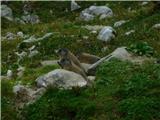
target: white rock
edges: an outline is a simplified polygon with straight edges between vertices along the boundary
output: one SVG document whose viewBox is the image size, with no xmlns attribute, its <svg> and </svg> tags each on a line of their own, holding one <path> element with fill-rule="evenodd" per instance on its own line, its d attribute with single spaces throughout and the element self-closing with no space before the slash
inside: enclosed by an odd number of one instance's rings
<svg viewBox="0 0 160 120">
<path fill-rule="evenodd" d="M 160 23 L 153 25 L 152 28 L 159 29 L 160 29 Z"/>
<path fill-rule="evenodd" d="M 130 34 L 135 32 L 135 30 L 131 30 L 125 33 L 126 36 L 130 35 Z"/>
<path fill-rule="evenodd" d="M 94 76 L 88 76 L 87 79 L 88 77 L 89 81 L 94 82 L 96 77 Z"/>
<path fill-rule="evenodd" d="M 28 56 L 30 58 L 35 56 L 40 53 L 38 52 L 40 51 L 35 50 L 34 50 L 30 52 Z"/>
<path fill-rule="evenodd" d="M 90 21 L 94 19 L 94 16 L 90 14 L 83 12 L 81 12 L 80 17 L 80 19 L 86 21 Z"/>
<path fill-rule="evenodd" d="M 27 39 L 22 42 L 27 42 L 27 43 L 40 41 L 45 39 L 53 35 L 53 33 L 46 33 L 44 36 L 37 38 L 36 39 L 34 35 Z"/>
<path fill-rule="evenodd" d="M 23 32 L 17 32 L 17 36 L 23 38 L 24 36 Z"/>
<path fill-rule="evenodd" d="M 71 11 L 78 10 L 76 9 L 82 8 L 73 0 L 71 2 Z"/>
<path fill-rule="evenodd" d="M 83 36 L 83 39 L 87 40 L 89 37 L 87 36 Z"/>
<path fill-rule="evenodd" d="M 144 1 L 144 3 L 143 1 L 141 5 L 144 6 L 148 4 L 148 1 Z"/>
<path fill-rule="evenodd" d="M 35 24 L 40 23 L 39 16 L 37 15 L 26 15 L 21 17 L 24 22 L 27 23 Z"/>
<path fill-rule="evenodd" d="M 1 17 L 3 17 L 11 21 L 13 21 L 12 9 L 10 8 L 6 5 L 1 5 Z"/>
<path fill-rule="evenodd" d="M 115 38 L 115 31 L 112 27 L 108 26 L 104 26 L 106 27 L 102 28 L 97 37 L 97 39 L 98 39 L 102 41 L 108 42 Z"/>
<path fill-rule="evenodd" d="M 14 40 L 16 37 L 16 35 L 12 34 L 14 33 L 8 32 L 7 33 L 5 38 L 9 40 Z"/>
<path fill-rule="evenodd" d="M 114 23 L 114 27 L 118 27 L 122 25 L 128 21 L 122 20 L 119 21 Z"/>
<path fill-rule="evenodd" d="M 8 70 L 7 72 L 7 76 L 8 78 L 12 78 L 13 74 L 12 70 Z"/>
<path fill-rule="evenodd" d="M 97 31 L 94 30 L 89 33 L 96 34 L 97 34 Z"/>
<path fill-rule="evenodd" d="M 106 6 L 90 6 L 89 9 L 89 13 L 91 13 L 91 14 L 99 16 L 100 15 L 105 14 L 109 16 L 112 16 L 113 14 L 112 10 L 108 7 Z"/>
<path fill-rule="evenodd" d="M 100 19 L 104 19 L 104 18 L 113 16 L 113 13 L 111 9 L 106 6 L 93 6 L 95 5 L 91 6 L 90 7 L 85 9 L 81 12 L 80 17 L 82 20 L 87 21 L 93 20 L 95 16 L 100 16 Z"/>
<path fill-rule="evenodd" d="M 62 69 L 57 69 L 55 70 L 54 70 L 44 75 L 39 77 L 36 80 L 38 88 L 39 87 L 43 87 L 54 86 L 66 89 L 70 89 L 75 86 L 77 86 L 81 87 L 86 86 L 87 83 L 82 76 L 76 73 Z"/>
</svg>

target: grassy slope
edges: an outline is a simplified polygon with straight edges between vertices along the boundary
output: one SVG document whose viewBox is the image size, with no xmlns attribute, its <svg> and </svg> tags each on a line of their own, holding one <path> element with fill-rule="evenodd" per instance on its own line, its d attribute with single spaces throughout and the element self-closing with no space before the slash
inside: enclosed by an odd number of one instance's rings
<svg viewBox="0 0 160 120">
<path fill-rule="evenodd" d="M 144 7 L 140 6 L 140 2 L 97 2 L 98 5 L 102 5 L 109 4 L 115 15 L 113 18 L 100 21 L 101 20 L 96 19 L 90 22 L 84 22 L 75 20 L 81 10 L 93 4 L 95 2 L 78 2 L 82 7 L 82 9 L 75 12 L 64 12 L 66 8 L 70 9 L 70 2 L 53 2 L 48 4 L 47 2 L 33 2 L 32 5 L 35 9 L 35 13 L 39 15 L 42 23 L 35 25 L 24 25 L 14 24 L 2 19 L 2 35 L 9 31 L 15 33 L 21 30 L 25 34 L 40 36 L 48 32 L 56 32 L 53 36 L 41 42 L 40 46 L 36 43 L 34 43 L 41 54 L 33 59 L 26 58 L 26 59 L 20 63 L 27 68 L 24 75 L 23 79 L 13 78 L 12 82 L 2 84 L 2 104 L 5 104 L 2 107 L 2 120 L 10 119 L 9 114 L 15 118 L 16 113 L 12 114 L 14 110 L 12 103 L 13 99 L 12 95 L 10 95 L 12 86 L 18 81 L 22 81 L 23 84 L 34 85 L 34 81 L 38 76 L 46 73 L 53 69 L 57 68 L 57 66 L 43 67 L 39 65 L 40 61 L 46 59 L 56 59 L 57 57 L 54 52 L 54 50 L 65 46 L 74 52 L 79 51 L 83 51 L 102 56 L 106 55 L 118 47 L 123 46 L 129 46 L 132 44 L 142 41 L 146 42 L 156 50 L 154 57 L 160 57 L 160 38 L 159 31 L 157 30 L 150 29 L 154 24 L 159 22 L 160 15 L 160 11 L 153 11 L 153 4 L 150 3 Z M 97 82 L 95 83 L 96 89 L 90 88 L 82 89 L 76 88 L 72 91 L 50 90 L 36 103 L 26 108 L 27 112 L 25 114 L 29 120 L 31 119 L 35 120 L 40 119 L 53 119 L 53 114 L 56 119 L 101 119 L 123 119 L 134 120 L 160 119 L 158 104 L 159 96 L 158 98 L 159 88 L 158 90 L 160 79 L 159 72 L 159 66 L 147 64 L 143 67 L 117 61 L 110 63 L 105 63 L 103 67 L 97 72 Z M 96 35 L 91 34 L 80 25 L 87 25 L 85 24 L 96 25 L 112 25 L 117 21 L 122 19 L 131 21 L 116 29 L 118 35 L 115 40 L 108 45 L 109 49 L 105 52 L 101 52 L 101 48 L 105 45 L 96 39 Z M 6 73 L 7 69 L 13 69 L 15 72 L 17 67 L 16 60 L 13 50 L 17 50 L 16 46 L 23 40 L 21 39 L 17 39 L 13 41 L 2 41 L 2 74 Z M 10 2 L 9 5 L 13 10 L 14 16 L 21 16 L 22 2 Z M 128 37 L 124 36 L 124 33 L 132 29 L 137 31 Z M 127 9 L 130 7 L 134 10 L 137 12 L 129 13 Z M 89 40 L 84 40 L 82 36 L 89 36 Z M 22 49 L 27 48 L 33 44 L 22 46 Z M 10 60 L 6 59 L 9 53 L 12 56 Z M 53 9 L 53 15 L 50 15 L 49 10 Z M 6 111 L 10 112 L 8 115 Z M 74 34 L 74 37 L 70 36 Z M 39 113 L 43 113 L 40 116 Z M 46 112 L 42 111 L 46 110 Z"/>
</svg>

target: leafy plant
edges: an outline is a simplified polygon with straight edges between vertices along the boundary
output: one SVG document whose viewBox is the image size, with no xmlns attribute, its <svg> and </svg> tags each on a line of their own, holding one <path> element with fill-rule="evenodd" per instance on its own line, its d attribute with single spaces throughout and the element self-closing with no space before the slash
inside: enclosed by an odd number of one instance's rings
<svg viewBox="0 0 160 120">
<path fill-rule="evenodd" d="M 129 48 L 128 46 L 128 50 L 134 53 L 143 56 L 141 55 L 152 56 L 154 52 L 154 49 L 150 46 L 149 46 L 147 42 L 139 42 L 135 44 L 131 44 Z"/>
</svg>

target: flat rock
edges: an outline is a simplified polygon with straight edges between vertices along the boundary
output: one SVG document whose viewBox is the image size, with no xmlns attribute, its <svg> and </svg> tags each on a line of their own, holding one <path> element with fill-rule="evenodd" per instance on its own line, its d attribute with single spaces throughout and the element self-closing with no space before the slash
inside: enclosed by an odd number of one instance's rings
<svg viewBox="0 0 160 120">
<path fill-rule="evenodd" d="M 46 88 L 50 86 L 66 89 L 71 89 L 73 87 L 77 86 L 82 87 L 87 85 L 87 83 L 85 79 L 80 75 L 74 72 L 69 71 L 62 69 L 58 69 L 54 70 L 44 75 L 39 77 L 36 80 L 38 88 L 39 87 L 44 87 Z"/>
</svg>

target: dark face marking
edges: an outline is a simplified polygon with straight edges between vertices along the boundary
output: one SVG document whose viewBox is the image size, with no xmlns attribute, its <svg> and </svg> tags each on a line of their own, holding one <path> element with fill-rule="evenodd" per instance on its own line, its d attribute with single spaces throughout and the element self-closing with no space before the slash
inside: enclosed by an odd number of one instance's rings
<svg viewBox="0 0 160 120">
<path fill-rule="evenodd" d="M 61 56 L 67 56 L 68 52 L 68 49 L 64 48 L 62 48 L 58 50 L 57 54 Z"/>
</svg>

